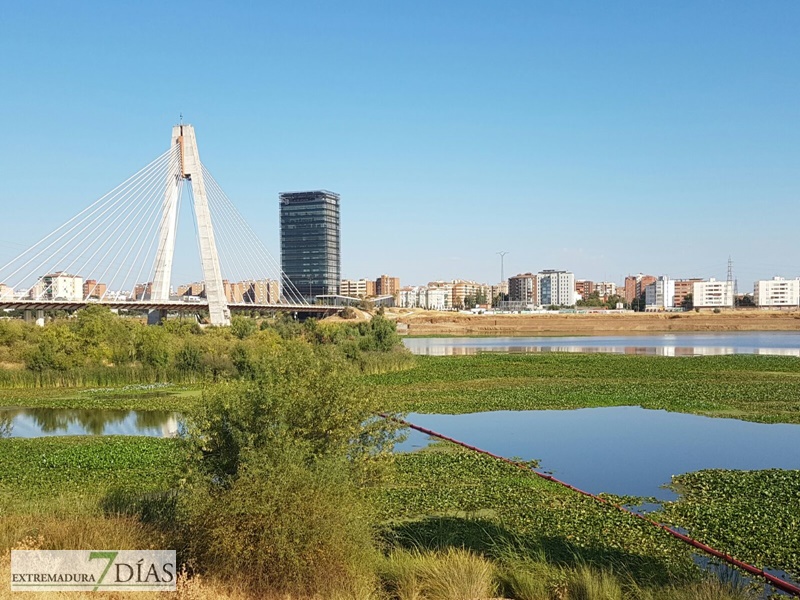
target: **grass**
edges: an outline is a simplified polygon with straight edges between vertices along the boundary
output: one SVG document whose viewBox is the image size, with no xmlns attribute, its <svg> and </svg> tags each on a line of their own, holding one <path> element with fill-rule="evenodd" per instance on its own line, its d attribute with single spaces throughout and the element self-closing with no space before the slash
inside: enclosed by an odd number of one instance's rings
<svg viewBox="0 0 800 600">
<path fill-rule="evenodd" d="M 800 362 L 797 358 L 747 355 L 712 357 L 662 357 L 589 354 L 518 355 L 485 353 L 472 356 L 446 357 L 417 357 L 416 367 L 400 372 L 364 377 L 374 392 L 385 397 L 386 410 L 447 414 L 503 410 L 567 409 L 608 406 L 636 406 L 720 417 L 729 417 L 768 423 L 800 423 Z"/>
</svg>

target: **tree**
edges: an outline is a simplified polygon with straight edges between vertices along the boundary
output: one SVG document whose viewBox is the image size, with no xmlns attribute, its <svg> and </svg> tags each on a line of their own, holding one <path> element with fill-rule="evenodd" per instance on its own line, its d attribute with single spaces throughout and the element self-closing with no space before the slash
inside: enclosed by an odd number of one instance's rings
<svg viewBox="0 0 800 600">
<path fill-rule="evenodd" d="M 688 293 L 683 297 L 681 305 L 682 309 L 687 311 L 692 310 L 693 306 L 694 308 L 693 301 L 693 293 Z"/>
</svg>

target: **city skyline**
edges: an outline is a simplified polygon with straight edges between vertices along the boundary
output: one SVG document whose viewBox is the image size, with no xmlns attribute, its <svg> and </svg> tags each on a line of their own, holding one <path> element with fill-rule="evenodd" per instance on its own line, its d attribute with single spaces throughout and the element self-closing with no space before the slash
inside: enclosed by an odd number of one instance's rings
<svg viewBox="0 0 800 600">
<path fill-rule="evenodd" d="M 219 43 L 195 48 L 205 86 L 187 86 L 171 66 L 172 39 L 143 6 L 66 6 L 46 2 L 37 7 L 7 6 L 0 44 L 8 93 L 0 101 L 3 221 L 0 260 L 10 259 L 91 203 L 166 147 L 163 131 L 183 116 L 202 131 L 204 160 L 275 257 L 279 254 L 279 225 L 273 199 L 284 189 L 333 189 L 342 194 L 342 278 L 357 279 L 368 273 L 389 272 L 408 282 L 466 278 L 493 283 L 500 280 L 499 250 L 505 250 L 505 276 L 543 268 L 568 269 L 587 279 L 619 282 L 632 272 L 724 279 L 729 254 L 739 283 L 800 274 L 794 229 L 800 214 L 800 118 L 798 5 L 785 1 L 757 7 L 743 3 L 654 6 L 634 4 L 548 6 L 513 1 L 498 8 L 472 3 L 388 7 L 354 2 L 345 10 L 301 4 L 273 9 L 209 5 L 213 10 L 192 12 L 196 30 Z M 198 279 L 196 259 L 176 253 L 175 279 Z M 169 19 L 180 18 L 189 5 L 178 2 L 158 9 Z M 338 30 L 334 40 L 307 32 Z"/>
</svg>

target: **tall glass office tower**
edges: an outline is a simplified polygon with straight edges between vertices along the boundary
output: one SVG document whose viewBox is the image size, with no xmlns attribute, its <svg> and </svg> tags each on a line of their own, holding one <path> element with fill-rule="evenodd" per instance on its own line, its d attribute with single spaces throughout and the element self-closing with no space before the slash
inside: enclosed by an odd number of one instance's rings
<svg viewBox="0 0 800 600">
<path fill-rule="evenodd" d="M 282 294 L 286 302 L 292 301 L 297 292 L 311 302 L 319 295 L 339 293 L 341 266 L 339 195 L 329 191 L 321 191 L 280 193 L 281 267 L 284 273 Z"/>
</svg>

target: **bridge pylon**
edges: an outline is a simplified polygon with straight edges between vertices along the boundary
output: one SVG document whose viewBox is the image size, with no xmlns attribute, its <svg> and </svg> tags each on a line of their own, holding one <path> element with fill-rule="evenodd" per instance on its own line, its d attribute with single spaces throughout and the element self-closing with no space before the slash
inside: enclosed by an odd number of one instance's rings
<svg viewBox="0 0 800 600">
<path fill-rule="evenodd" d="M 159 241 L 150 298 L 155 301 L 169 301 L 170 282 L 175 245 L 178 215 L 178 203 L 181 185 L 187 181 L 191 184 L 194 203 L 194 210 L 199 241 L 200 255 L 211 325 L 230 325 L 230 312 L 224 291 L 219 256 L 217 250 L 200 159 L 193 125 L 180 124 L 173 127 L 171 146 L 179 146 L 180 158 L 173 170 L 168 174 L 159 230 Z M 158 323 L 164 316 L 163 311 L 154 310 L 149 313 L 148 322 Z"/>
</svg>

